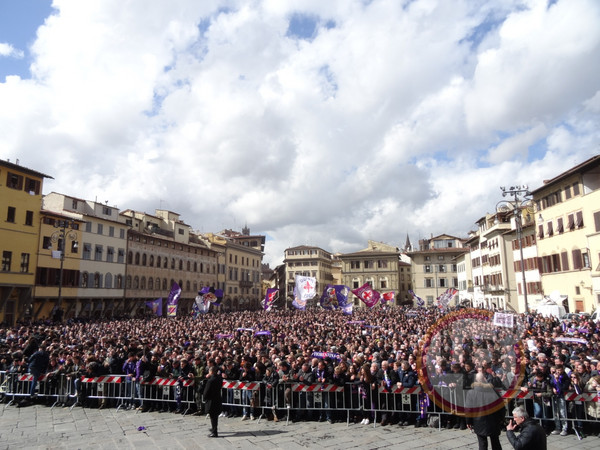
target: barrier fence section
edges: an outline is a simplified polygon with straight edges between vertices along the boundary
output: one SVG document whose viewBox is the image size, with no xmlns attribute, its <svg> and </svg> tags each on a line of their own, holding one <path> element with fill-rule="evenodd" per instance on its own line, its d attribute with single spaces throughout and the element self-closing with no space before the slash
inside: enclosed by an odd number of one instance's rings
<svg viewBox="0 0 600 450">
<path fill-rule="evenodd" d="M 465 418 L 459 407 L 465 405 L 468 389 L 445 386 L 433 386 L 438 401 L 433 401 L 419 385 L 410 388 L 390 386 L 389 388 L 373 385 L 366 387 L 359 383 L 333 384 L 308 384 L 284 382 L 274 383 L 223 380 L 222 397 L 224 414 L 258 419 L 275 417 L 279 420 L 310 420 L 333 421 L 367 419 L 375 426 L 379 422 L 413 423 L 418 419 L 425 425 L 440 427 Z M 202 384 L 196 385 L 193 379 L 155 378 L 141 382 L 125 375 L 107 375 L 95 377 L 69 377 L 63 374 L 55 376 L 44 374 L 38 378 L 33 390 L 36 397 L 46 399 L 46 403 L 53 407 L 60 404 L 85 405 L 94 400 L 99 407 L 110 406 L 120 409 L 146 406 L 158 410 L 173 410 L 185 414 L 195 408 L 201 410 Z M 600 392 L 569 392 L 562 396 L 541 397 L 535 391 L 513 390 L 496 390 L 504 405 L 506 418 L 511 418 L 512 408 L 523 404 L 531 417 L 539 420 L 546 429 L 571 428 L 579 435 L 585 424 L 600 426 Z M 8 406 L 23 398 L 29 398 L 34 378 L 33 374 L 23 374 L 0 371 L 0 397 Z"/>
</svg>

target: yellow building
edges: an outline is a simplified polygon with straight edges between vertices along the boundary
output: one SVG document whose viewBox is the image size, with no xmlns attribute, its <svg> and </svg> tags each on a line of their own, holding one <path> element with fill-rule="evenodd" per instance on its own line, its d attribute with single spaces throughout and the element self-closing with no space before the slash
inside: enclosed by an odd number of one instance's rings
<svg viewBox="0 0 600 450">
<path fill-rule="evenodd" d="M 40 212 L 42 201 L 43 179 L 52 177 L 7 161 L 0 161 L 0 220 L 0 250 L 2 254 L 2 263 L 0 269 L 0 321 L 13 325 L 19 319 L 30 317 L 32 313 L 32 302 L 37 262 L 37 255 L 40 227 Z"/>
<path fill-rule="evenodd" d="M 531 192 L 536 206 L 538 264 L 541 275 L 542 288 L 545 295 L 559 293 L 568 312 L 583 311 L 590 312 L 598 308 L 600 301 L 600 155 L 597 155 L 557 176 L 551 180 L 545 181 L 543 186 Z"/>
</svg>

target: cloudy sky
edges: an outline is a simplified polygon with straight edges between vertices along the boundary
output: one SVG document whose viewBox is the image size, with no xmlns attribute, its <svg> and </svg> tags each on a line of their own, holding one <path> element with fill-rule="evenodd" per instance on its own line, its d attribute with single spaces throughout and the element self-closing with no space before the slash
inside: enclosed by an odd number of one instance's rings
<svg viewBox="0 0 600 450">
<path fill-rule="evenodd" d="M 280 263 L 285 248 L 303 244 L 316 245 L 333 252 L 351 252 L 365 247 L 368 238 L 402 247 L 408 233 L 412 240 L 443 233 L 465 237 L 478 218 L 495 208 L 501 185 L 527 184 L 532 188 L 600 151 L 600 3 L 596 0 L 413 0 L 268 0 L 264 1 L 158 0 L 0 0 L 0 157 L 55 177 L 45 182 L 44 193 L 54 191 L 151 213 L 158 207 L 177 212 L 185 222 L 201 233 L 248 225 L 252 233 L 268 235 L 265 262 Z"/>
</svg>

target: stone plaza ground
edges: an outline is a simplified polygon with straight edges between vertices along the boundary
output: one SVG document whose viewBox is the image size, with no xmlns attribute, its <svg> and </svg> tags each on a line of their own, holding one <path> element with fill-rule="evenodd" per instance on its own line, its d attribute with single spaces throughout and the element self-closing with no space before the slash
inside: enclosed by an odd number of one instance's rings
<svg viewBox="0 0 600 450">
<path fill-rule="evenodd" d="M 242 421 L 238 418 L 223 418 L 219 420 L 219 438 L 207 438 L 210 420 L 204 416 L 185 416 L 167 413 L 145 413 L 112 409 L 64 408 L 52 408 L 40 405 L 19 408 L 15 406 L 0 405 L 0 449 L 126 449 L 149 448 L 172 449 L 305 449 L 309 448 L 346 449 L 477 449 L 477 437 L 468 431 L 391 426 L 380 426 L 340 423 L 296 422 Z M 600 438 L 592 436 L 579 441 L 575 435 L 564 436 L 548 436 L 548 449 L 600 449 Z M 504 449 L 512 448 L 503 432 L 501 442 Z"/>
</svg>

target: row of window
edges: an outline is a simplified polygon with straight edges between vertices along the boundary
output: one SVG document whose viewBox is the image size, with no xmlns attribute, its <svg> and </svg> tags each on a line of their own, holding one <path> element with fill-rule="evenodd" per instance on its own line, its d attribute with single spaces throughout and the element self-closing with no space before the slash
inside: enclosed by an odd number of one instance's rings
<svg viewBox="0 0 600 450">
<path fill-rule="evenodd" d="M 17 223 L 17 215 L 15 207 L 9 206 L 7 209 L 6 222 L 11 223 Z M 24 225 L 29 226 L 33 226 L 33 211 L 25 211 L 25 216 L 23 220 Z"/>
<path fill-rule="evenodd" d="M 11 251 L 3 251 L 2 255 L 2 259 L 1 272 L 11 272 L 13 268 L 12 266 L 13 254 Z M 21 253 L 21 257 L 20 268 L 19 272 L 24 273 L 29 273 L 29 269 L 30 253 Z"/>
<path fill-rule="evenodd" d="M 166 255 L 165 257 L 151 255 L 149 256 L 145 253 L 141 254 L 137 251 L 135 254 L 131 251 L 128 252 L 127 263 L 130 265 L 136 265 L 169 269 L 169 259 Z M 211 273 L 216 273 L 217 266 L 213 264 L 205 264 L 202 262 L 187 260 L 185 264 L 185 269 L 189 272 Z M 170 258 L 170 269 L 184 271 L 184 260 L 182 259 Z"/>
<path fill-rule="evenodd" d="M 7 176 L 6 187 L 13 189 L 19 190 L 23 190 L 33 195 L 40 195 L 41 182 L 39 180 L 27 177 L 22 176 L 22 175 L 7 171 Z"/>
<path fill-rule="evenodd" d="M 248 266 L 257 267 L 260 265 L 260 261 L 254 258 L 252 258 L 241 256 L 241 264 L 242 266 L 246 265 Z M 230 253 L 229 256 L 229 263 L 232 264 L 238 264 L 238 255 L 235 255 Z"/>
<path fill-rule="evenodd" d="M 427 288 L 441 287 L 445 288 L 452 287 L 458 287 L 458 278 L 452 278 L 450 281 L 446 278 L 438 278 L 437 281 L 437 286 L 436 286 L 434 278 L 424 278 L 424 287 Z"/>
<path fill-rule="evenodd" d="M 536 210 L 539 211 L 546 208 L 553 206 L 562 202 L 563 200 L 563 192 L 565 200 L 569 199 L 580 194 L 580 187 L 578 181 L 570 185 L 549 194 L 542 198 L 536 201 Z"/>
<path fill-rule="evenodd" d="M 446 273 L 447 269 L 446 265 L 442 264 L 437 264 L 439 265 L 424 265 L 424 272 L 427 273 L 433 273 L 433 270 L 435 270 L 439 273 Z M 455 264 L 451 264 L 450 267 L 450 271 L 452 272 L 456 272 L 457 270 L 457 265 Z"/>
<path fill-rule="evenodd" d="M 541 294 L 542 292 L 542 286 L 541 282 L 528 282 L 527 285 L 527 294 Z M 518 283 L 518 284 L 517 288 L 519 296 L 523 294 L 522 289 L 522 283 Z"/>
<path fill-rule="evenodd" d="M 100 235 L 104 235 L 104 224 L 100 223 L 96 223 L 96 234 Z M 85 231 L 89 233 L 93 233 L 93 222 L 85 222 Z M 108 237 L 115 237 L 115 227 L 111 225 L 108 228 Z M 125 239 L 125 229 L 121 228 L 119 231 L 119 239 Z"/>
<path fill-rule="evenodd" d="M 542 224 L 538 225 L 538 238 L 541 239 L 545 237 L 552 237 L 555 233 L 561 234 L 567 231 L 572 231 L 576 229 L 582 228 L 584 225 L 582 210 L 577 212 L 567 215 L 567 220 L 566 229 L 562 217 L 556 218 L 556 229 L 554 226 L 554 221 L 548 221 L 546 224 L 546 230 L 544 230 L 544 225 Z M 599 214 L 597 227 L 600 227 L 600 216 Z M 596 214 L 593 215 L 596 219 Z"/>
<path fill-rule="evenodd" d="M 521 240 L 523 243 L 523 248 L 524 248 L 537 245 L 536 244 L 536 240 L 535 235 L 526 235 L 528 236 L 523 236 Z M 520 248 L 521 243 L 518 239 L 514 239 L 512 242 L 512 249 L 515 250 L 519 250 Z"/>
<path fill-rule="evenodd" d="M 542 273 L 552 273 L 570 270 L 568 251 L 564 250 L 559 254 L 552 254 L 538 258 L 538 270 Z M 590 257 L 588 252 L 580 249 L 573 249 L 571 252 L 571 258 L 573 270 L 579 270 L 585 268 L 590 268 Z"/>
<path fill-rule="evenodd" d="M 376 267 L 379 269 L 388 269 L 388 260 L 366 260 L 362 261 L 358 260 L 351 260 L 350 263 L 350 269 L 361 269 L 361 265 L 362 263 L 362 268 L 367 269 L 373 269 Z"/>
</svg>

